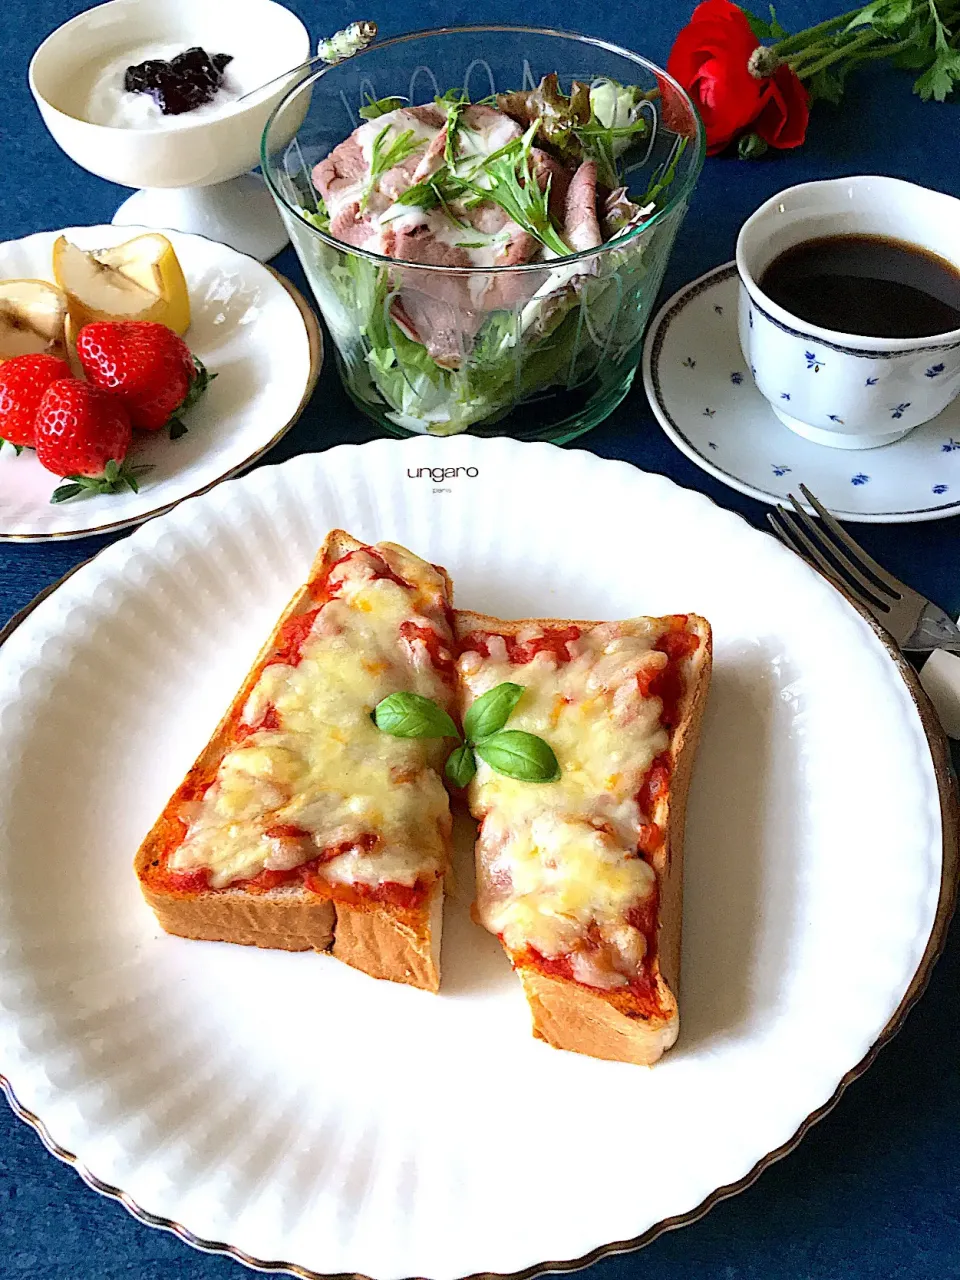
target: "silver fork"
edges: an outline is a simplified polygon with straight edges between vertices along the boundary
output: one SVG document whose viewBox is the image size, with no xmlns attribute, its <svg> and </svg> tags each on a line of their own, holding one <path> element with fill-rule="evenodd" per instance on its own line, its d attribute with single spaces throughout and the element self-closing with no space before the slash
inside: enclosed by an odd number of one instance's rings
<svg viewBox="0 0 960 1280">
<path fill-rule="evenodd" d="M 805 560 L 813 565 L 836 586 L 860 603 L 891 636 L 903 651 L 922 654 L 939 649 L 960 654 L 960 630 L 945 611 L 891 575 L 858 545 L 802 483 L 799 487 L 803 496 L 819 517 L 819 522 L 813 519 L 792 493 L 788 495 L 793 511 L 780 504 L 766 517 L 778 538 Z"/>
</svg>

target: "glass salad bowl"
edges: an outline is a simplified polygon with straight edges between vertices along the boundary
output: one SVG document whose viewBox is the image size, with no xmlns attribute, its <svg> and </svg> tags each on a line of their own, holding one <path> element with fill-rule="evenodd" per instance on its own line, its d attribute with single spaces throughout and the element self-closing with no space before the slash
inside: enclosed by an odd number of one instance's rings
<svg viewBox="0 0 960 1280">
<path fill-rule="evenodd" d="M 277 105 L 263 133 L 262 167 L 333 339 L 344 387 L 360 408 L 393 435 L 476 433 L 564 443 L 602 421 L 626 395 L 636 372 L 644 331 L 676 236 L 704 160 L 703 128 L 687 95 L 663 70 L 639 56 L 599 40 L 527 28 L 487 26 L 423 32 L 386 41 L 306 78 Z"/>
</svg>

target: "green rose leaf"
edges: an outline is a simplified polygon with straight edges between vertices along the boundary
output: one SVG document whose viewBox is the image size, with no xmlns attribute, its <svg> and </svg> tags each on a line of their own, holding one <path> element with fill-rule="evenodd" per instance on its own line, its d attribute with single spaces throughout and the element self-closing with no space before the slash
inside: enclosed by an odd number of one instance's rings
<svg viewBox="0 0 960 1280">
<path fill-rule="evenodd" d="M 738 144 L 738 152 L 741 159 L 750 160 L 758 159 L 768 151 L 768 144 L 755 133 L 747 133 L 740 138 Z"/>
<path fill-rule="evenodd" d="M 543 783 L 556 781 L 560 776 L 559 764 L 551 747 L 543 740 L 529 733 L 518 730 L 502 730 L 478 742 L 475 747 L 477 755 L 498 773 L 522 781 Z"/>
<path fill-rule="evenodd" d="M 743 8 L 743 12 L 753 34 L 758 41 L 764 41 L 772 38 L 771 24 L 766 20 Z"/>
<path fill-rule="evenodd" d="M 469 741 L 476 742 L 497 732 L 503 728 L 524 691 L 524 686 L 508 682 L 504 682 L 484 694 L 473 703 L 467 711 L 464 718 L 464 732 Z"/>
<path fill-rule="evenodd" d="M 449 714 L 427 697 L 411 692 L 402 691 L 390 695 L 382 700 L 374 710 L 373 719 L 379 729 L 393 736 L 404 738 L 460 738 L 459 732 Z"/>
<path fill-rule="evenodd" d="M 455 749 L 446 762 L 445 771 L 448 780 L 455 786 L 459 788 L 466 787 L 476 773 L 476 763 L 473 748 L 468 744 L 463 744 Z"/>
</svg>

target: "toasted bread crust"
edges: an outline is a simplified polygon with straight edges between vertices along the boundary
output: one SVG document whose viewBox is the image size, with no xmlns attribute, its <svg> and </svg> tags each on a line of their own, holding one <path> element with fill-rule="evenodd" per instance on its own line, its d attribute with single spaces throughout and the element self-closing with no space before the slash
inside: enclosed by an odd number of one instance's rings
<svg viewBox="0 0 960 1280">
<path fill-rule="evenodd" d="M 260 665 L 275 645 L 280 631 L 288 619 L 313 608 L 311 588 L 341 558 L 365 545 L 341 530 L 330 531 L 312 566 L 307 582 L 295 593 L 251 667 L 245 681 L 211 737 L 135 855 L 134 866 L 145 899 L 165 931 L 182 937 L 288 950 L 332 951 L 335 956 L 371 975 L 436 991 L 439 985 L 439 924 L 443 890 L 442 880 L 422 908 L 401 911 L 389 905 L 374 902 L 349 907 L 295 885 L 257 895 L 240 888 L 189 893 L 159 890 L 150 883 L 149 870 L 179 828 L 179 801 L 219 763 L 227 744 L 227 735 L 256 685 Z M 452 583 L 443 569 L 448 598 L 452 598 Z"/>
<path fill-rule="evenodd" d="M 677 1016 L 658 1020 L 641 1021 L 631 1017 L 606 998 L 608 993 L 592 990 L 567 980 L 546 975 L 527 967 L 518 968 L 518 975 L 531 1010 L 534 1036 L 556 1047 L 602 1059 L 640 1065 L 653 1065 L 675 1042 L 679 1026 Z"/>
<path fill-rule="evenodd" d="M 333 956 L 374 977 L 404 983 L 435 992 L 440 988 L 439 959 L 443 893 L 443 882 L 439 879 L 423 909 L 414 912 L 385 906 L 374 909 L 367 905 L 334 904 L 336 916 Z"/>
<path fill-rule="evenodd" d="M 335 910 L 332 902 L 305 895 L 294 889 L 283 896 L 254 895 L 240 890 L 203 894 L 193 898 L 159 894 L 142 885 L 145 900 L 154 911 L 161 926 L 167 933 L 191 939 L 218 941 L 292 951 L 327 951 L 334 941 Z"/>
<path fill-rule="evenodd" d="M 658 932 L 652 969 L 658 1013 L 652 1016 L 625 990 L 601 991 L 515 963 L 532 1012 L 534 1035 L 555 1046 L 604 1059 L 650 1065 L 676 1042 L 679 1026 L 677 995 L 679 987 L 682 919 L 683 841 L 687 797 L 712 664 L 712 633 L 708 621 L 694 614 L 688 615 L 688 625 L 702 640 L 697 652 L 683 660 L 684 692 L 670 746 L 674 767 L 667 794 L 658 798 L 653 815 L 647 815 L 664 833 L 663 845 L 648 859 L 657 876 L 659 892 Z M 575 626 L 586 632 L 604 623 L 572 619 L 538 619 L 504 620 L 459 609 L 455 615 L 458 642 L 475 630 L 515 636 L 525 629 L 548 629 Z"/>
</svg>

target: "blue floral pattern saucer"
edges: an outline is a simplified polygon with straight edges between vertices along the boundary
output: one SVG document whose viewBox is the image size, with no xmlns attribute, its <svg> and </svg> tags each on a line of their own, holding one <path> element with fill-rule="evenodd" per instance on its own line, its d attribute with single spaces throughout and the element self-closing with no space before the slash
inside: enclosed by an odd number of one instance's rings
<svg viewBox="0 0 960 1280">
<path fill-rule="evenodd" d="M 737 331 L 738 278 L 735 263 L 727 263 L 687 285 L 666 303 L 649 327 L 643 354 L 644 384 L 652 410 L 669 437 L 697 465 L 731 487 L 767 503 L 780 502 L 803 481 L 834 514 L 848 521 L 897 523 L 932 520 L 960 513 L 960 401 L 898 441 L 871 450 L 842 450 L 809 442 L 782 425 L 757 387 L 741 351 Z M 889 408 L 895 417 L 909 406 L 896 404 Z M 939 372 L 933 364 L 928 375 L 935 378 Z M 810 352 L 813 367 L 820 353 Z M 784 389 L 783 400 L 790 400 L 790 389 Z"/>
</svg>

